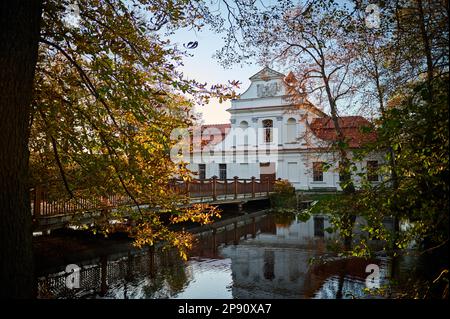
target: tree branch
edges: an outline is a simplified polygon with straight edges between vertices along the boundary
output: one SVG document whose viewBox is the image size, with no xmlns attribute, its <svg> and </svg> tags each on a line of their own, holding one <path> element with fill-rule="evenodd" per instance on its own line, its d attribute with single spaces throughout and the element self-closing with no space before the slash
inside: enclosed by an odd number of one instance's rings
<svg viewBox="0 0 450 319">
<path fill-rule="evenodd" d="M 69 61 L 77 70 L 81 78 L 86 85 L 91 94 L 104 106 L 114 124 L 118 129 L 121 133 L 128 137 L 127 133 L 123 131 L 116 121 L 112 111 L 104 100 L 98 93 L 95 87 L 87 75 L 81 67 L 63 48 L 58 45 L 43 38 L 40 38 L 40 42 L 41 42 L 53 47 L 63 54 Z"/>
<path fill-rule="evenodd" d="M 55 157 L 56 162 L 64 185 L 70 197 L 70 198 L 74 198 L 74 195 L 68 184 L 65 171 L 61 162 L 60 157 L 58 152 L 56 140 L 50 132 L 50 127 L 47 121 L 46 116 L 42 110 L 38 110 L 47 128 L 49 137 L 50 137 L 52 145 L 52 147 Z"/>
</svg>

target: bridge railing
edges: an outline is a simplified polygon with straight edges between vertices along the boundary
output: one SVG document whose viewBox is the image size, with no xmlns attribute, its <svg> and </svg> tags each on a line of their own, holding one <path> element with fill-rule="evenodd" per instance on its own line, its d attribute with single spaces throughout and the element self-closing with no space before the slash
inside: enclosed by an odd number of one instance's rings
<svg viewBox="0 0 450 319">
<path fill-rule="evenodd" d="M 209 179 L 195 179 L 187 182 L 185 181 L 174 181 L 174 182 L 183 194 L 192 198 L 209 199 L 213 200 L 245 198 L 246 197 L 254 198 L 258 196 L 268 196 L 273 190 L 275 180 L 270 178 L 260 179 L 253 177 L 249 179 L 242 179 L 235 177 L 232 179 L 220 179 L 215 176 Z"/>
<path fill-rule="evenodd" d="M 130 197 L 116 194 L 106 195 L 108 196 L 88 195 L 82 192 L 75 192 L 74 198 L 69 198 L 62 188 L 56 184 L 50 184 L 46 185 L 41 185 L 31 188 L 30 193 L 32 215 L 36 217 L 41 216 L 48 216 L 63 215 L 114 208 L 120 206 L 134 204 Z M 201 180 L 199 179 L 188 181 L 174 179 L 167 186 L 176 192 L 194 199 L 207 202 L 227 199 L 252 198 L 264 196 L 268 196 L 273 190 L 275 180 L 270 178 L 262 179 L 257 179 L 253 177 L 249 179 L 242 179 L 235 177 L 232 179 L 220 179 L 215 176 L 213 178 Z"/>
<path fill-rule="evenodd" d="M 105 196 L 101 196 L 81 194 L 82 192 L 74 191 L 74 197 L 70 198 L 64 190 L 52 183 L 53 184 L 38 185 L 30 189 L 30 195 L 32 214 L 34 216 L 51 216 L 60 215 L 104 209 L 108 209 L 132 203 L 129 197 L 116 194 L 110 194 Z"/>
</svg>

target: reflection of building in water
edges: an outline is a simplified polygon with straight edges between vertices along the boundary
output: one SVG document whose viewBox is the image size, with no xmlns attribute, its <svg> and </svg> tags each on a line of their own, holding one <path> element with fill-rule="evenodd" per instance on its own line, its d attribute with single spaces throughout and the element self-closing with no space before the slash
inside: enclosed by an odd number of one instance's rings
<svg viewBox="0 0 450 319">
<path fill-rule="evenodd" d="M 264 247 L 254 247 L 246 245 L 238 245 L 236 246 L 228 246 L 223 249 L 221 253 L 231 259 L 231 266 L 233 282 L 232 292 L 234 298 L 289 298 L 287 297 L 299 298 L 300 288 L 302 287 L 304 278 L 308 269 L 308 261 L 311 256 L 308 252 L 302 251 L 286 251 L 286 249 L 280 248 L 273 250 Z"/>
<path fill-rule="evenodd" d="M 324 238 L 330 238 L 331 235 L 324 231 L 324 228 L 329 227 L 329 221 L 323 217 L 312 218 L 306 222 L 294 221 L 289 227 L 277 227 L 275 234 L 261 233 L 253 239 L 249 239 L 235 246 L 227 246 L 222 248 L 221 255 L 231 259 L 231 265 L 233 280 L 233 298 L 304 298 L 305 285 L 309 286 L 309 268 L 311 258 L 324 252 L 325 248 Z"/>
<path fill-rule="evenodd" d="M 309 244 L 313 241 L 316 246 L 317 239 L 322 238 L 329 239 L 333 238 L 334 234 L 330 234 L 324 230 L 332 225 L 330 223 L 326 216 L 314 216 L 306 222 L 303 222 L 299 220 L 295 220 L 287 227 L 277 227 L 274 234 L 261 233 L 255 241 L 261 243 L 288 244 L 305 245 Z"/>
</svg>

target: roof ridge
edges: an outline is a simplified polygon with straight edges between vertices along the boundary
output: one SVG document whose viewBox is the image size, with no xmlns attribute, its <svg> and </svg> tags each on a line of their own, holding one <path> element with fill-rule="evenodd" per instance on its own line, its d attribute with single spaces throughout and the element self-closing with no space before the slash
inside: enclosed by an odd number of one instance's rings
<svg viewBox="0 0 450 319">
<path fill-rule="evenodd" d="M 260 76 L 260 74 L 264 73 L 265 72 L 269 72 L 273 73 L 275 77 L 283 78 L 287 76 L 286 75 L 273 69 L 267 65 L 266 65 L 259 71 L 250 77 L 248 78 L 251 80 L 252 80 Z"/>
<path fill-rule="evenodd" d="M 231 123 L 216 123 L 214 124 L 203 124 L 200 126 L 214 126 L 227 125 L 231 125 Z"/>
</svg>

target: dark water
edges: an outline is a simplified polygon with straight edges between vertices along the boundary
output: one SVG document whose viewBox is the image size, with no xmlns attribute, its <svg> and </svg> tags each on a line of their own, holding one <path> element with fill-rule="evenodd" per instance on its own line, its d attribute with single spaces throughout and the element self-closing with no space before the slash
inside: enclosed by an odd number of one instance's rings
<svg viewBox="0 0 450 319">
<path fill-rule="evenodd" d="M 226 298 L 364 298 L 371 297 L 364 293 L 367 275 L 366 266 L 373 263 L 379 267 L 379 286 L 388 284 L 394 268 L 396 276 L 405 276 L 414 262 L 406 258 L 393 268 L 392 263 L 388 258 L 382 257 L 372 260 L 338 258 L 329 248 L 334 244 L 333 235 L 323 231 L 330 225 L 326 217 L 315 217 L 303 222 L 293 217 L 276 217 L 269 215 L 246 220 L 237 224 L 228 225 L 226 230 L 202 233 L 197 236 L 198 240 L 187 262 L 182 261 L 175 251 L 161 251 L 122 249 L 113 253 L 101 254 L 87 260 L 75 260 L 70 261 L 80 267 L 80 271 L 71 276 L 72 283 L 79 283 L 79 288 L 69 289 L 67 285 L 68 274 L 65 270 L 66 264 L 62 264 L 50 271 L 42 270 L 39 279 L 39 298 Z"/>
</svg>

